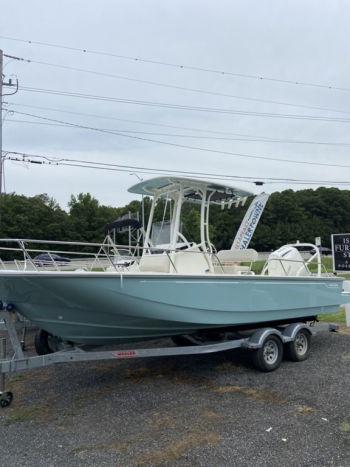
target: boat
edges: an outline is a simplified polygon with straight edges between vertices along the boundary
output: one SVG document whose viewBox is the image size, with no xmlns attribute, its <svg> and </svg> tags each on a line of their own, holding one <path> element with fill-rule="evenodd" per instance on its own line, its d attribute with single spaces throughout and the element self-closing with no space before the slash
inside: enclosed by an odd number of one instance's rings
<svg viewBox="0 0 350 467">
<path fill-rule="evenodd" d="M 147 228 L 144 232 L 143 245 L 126 246 L 130 254 L 127 261 L 121 261 L 119 251 L 126 248 L 115 244 L 109 236 L 100 244 L 22 239 L 0 239 L 0 253 L 12 251 L 17 255 L 14 268 L 3 260 L 0 272 L 0 298 L 4 305 L 14 309 L 42 330 L 41 338 L 49 336 L 64 342 L 93 345 L 115 344 L 167 337 L 196 336 L 208 339 L 239 329 L 259 326 L 265 323 L 284 323 L 313 321 L 319 314 L 335 312 L 350 299 L 343 292 L 343 278 L 323 272 L 319 250 L 316 245 L 299 243 L 283 246 L 269 255 L 262 272 L 258 275 L 254 271 L 254 262 L 258 260 L 258 252 L 249 248 L 216 251 L 210 240 L 209 216 L 210 206 L 214 204 L 229 208 L 243 204 L 252 193 L 239 188 L 210 181 L 168 176 L 143 181 L 128 189 L 132 193 L 152 198 Z M 182 233 L 181 224 L 184 202 L 199 205 L 199 241 L 193 242 Z M 163 224 L 168 226 L 168 241 L 157 243 L 152 232 L 156 206 L 162 206 L 171 212 L 170 221 Z M 39 267 L 33 259 L 38 253 L 49 255 L 53 262 Z M 308 247 L 311 252 L 309 258 L 304 260 L 299 247 Z M 56 263 L 54 254 L 70 258 L 70 262 Z M 23 260 L 18 259 L 18 251 L 23 255 Z"/>
</svg>

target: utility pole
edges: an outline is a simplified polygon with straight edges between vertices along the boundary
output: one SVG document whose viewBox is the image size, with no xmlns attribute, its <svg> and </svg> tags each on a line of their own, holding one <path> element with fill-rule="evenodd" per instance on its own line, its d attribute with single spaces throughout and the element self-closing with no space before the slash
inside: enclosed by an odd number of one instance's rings
<svg viewBox="0 0 350 467">
<path fill-rule="evenodd" d="M 2 138 L 3 116 L 3 87 L 16 87 L 16 91 L 7 95 L 15 94 L 18 90 L 18 80 L 16 80 L 16 83 L 13 83 L 11 78 L 6 82 L 4 81 L 3 66 L 3 61 L 4 53 L 0 48 L 0 197 L 1 199 L 3 188 L 3 167 L 4 159 L 2 147 Z M 8 58 L 18 60 L 23 60 L 23 59 L 16 57 L 5 55 Z"/>
<path fill-rule="evenodd" d="M 3 86 L 3 52 L 0 48 L 0 198 L 2 194 L 3 167 L 3 163 L 2 142 L 2 129 L 3 121 L 2 117 L 3 95 L 3 90 L 2 92 Z"/>
</svg>

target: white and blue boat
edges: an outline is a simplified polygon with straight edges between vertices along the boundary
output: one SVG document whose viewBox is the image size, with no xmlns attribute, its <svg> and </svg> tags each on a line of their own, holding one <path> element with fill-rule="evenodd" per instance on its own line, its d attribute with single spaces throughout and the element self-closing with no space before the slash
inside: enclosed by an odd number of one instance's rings
<svg viewBox="0 0 350 467">
<path fill-rule="evenodd" d="M 216 251 L 209 237 L 209 205 L 236 206 L 253 194 L 238 188 L 212 182 L 175 177 L 161 177 L 141 182 L 129 189 L 131 193 L 152 197 L 152 204 L 142 247 L 128 246 L 133 255 L 125 262 L 118 260 L 120 248 L 108 237 L 105 243 L 88 245 L 96 252 L 87 252 L 87 244 L 10 239 L 2 239 L 0 250 L 23 254 L 23 259 L 11 264 L 3 262 L 0 272 L 0 300 L 14 306 L 17 311 L 50 336 L 56 336 L 64 341 L 80 344 L 115 344 L 171 336 L 196 336 L 203 339 L 240 328 L 259 326 L 265 323 L 284 323 L 314 320 L 319 314 L 336 312 L 341 304 L 348 302 L 349 298 L 343 291 L 343 279 L 323 271 L 319 251 L 315 245 L 303 244 L 286 245 L 270 255 L 261 274 L 255 274 L 252 266 L 258 258 L 257 252 L 251 249 L 236 249 Z M 181 215 L 184 202 L 200 204 L 199 242 L 189 241 L 181 230 Z M 156 244 L 152 230 L 155 208 L 160 199 L 171 210 L 168 243 Z M 51 265 L 39 266 L 33 257 L 39 253 L 51 255 Z M 307 246 L 312 252 L 306 261 L 298 250 L 300 246 Z M 72 258 L 70 262 L 57 263 L 54 254 Z M 79 246 L 84 247 L 80 254 L 75 249 Z M 47 243 L 56 247 L 48 251 Z M 46 245 L 39 249 L 39 243 Z"/>
</svg>

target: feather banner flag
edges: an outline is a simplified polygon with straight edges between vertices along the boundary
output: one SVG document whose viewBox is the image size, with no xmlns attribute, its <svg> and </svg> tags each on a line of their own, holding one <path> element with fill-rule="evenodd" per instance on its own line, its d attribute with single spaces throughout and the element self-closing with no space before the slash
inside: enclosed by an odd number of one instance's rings
<svg viewBox="0 0 350 467">
<path fill-rule="evenodd" d="M 231 250 L 242 249 L 247 249 L 252 238 L 266 204 L 270 194 L 262 193 L 254 198 L 246 213 L 244 218 L 241 224 L 231 247 Z"/>
</svg>

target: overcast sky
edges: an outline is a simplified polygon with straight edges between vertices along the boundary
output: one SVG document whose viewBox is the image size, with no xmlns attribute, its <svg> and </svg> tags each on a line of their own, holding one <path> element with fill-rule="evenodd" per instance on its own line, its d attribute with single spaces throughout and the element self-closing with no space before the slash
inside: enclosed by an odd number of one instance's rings
<svg viewBox="0 0 350 467">
<path fill-rule="evenodd" d="M 9 1 L 1 0 L 0 35 L 173 63 L 291 81 L 308 82 L 350 88 L 349 43 L 350 5 L 349 1 L 325 0 L 263 0 L 226 1 L 164 0 L 93 0 Z M 250 112 L 307 115 L 350 119 L 350 91 L 345 91 L 209 73 L 47 47 L 0 39 L 0 46 L 6 54 L 104 73 L 212 92 L 338 110 L 344 113 L 252 101 L 188 91 L 30 63 L 5 60 L 6 79 L 15 74 L 21 86 L 191 106 L 238 110 Z M 319 142 L 350 143 L 350 122 L 319 121 L 193 111 L 91 100 L 31 92 L 22 89 L 14 96 L 4 98 L 12 110 L 93 127 L 129 132 L 150 132 L 158 135 L 128 134 L 180 144 L 251 155 L 349 165 L 349 146 L 233 140 L 237 133 L 261 137 Z M 175 147 L 87 130 L 27 123 L 41 120 L 17 114 L 7 114 L 3 129 L 3 146 L 5 150 L 164 169 L 219 173 L 239 176 L 274 177 L 334 181 L 349 180 L 350 168 L 324 167 L 238 157 Z M 120 206 L 135 197 L 126 193 L 127 188 L 138 180 L 134 175 L 69 167 L 29 165 L 6 161 L 6 191 L 31 195 L 48 192 L 65 208 L 71 193 L 90 192 L 103 203 Z M 274 184 L 263 187 L 270 192 L 287 188 L 300 189 L 307 185 Z M 230 132 L 232 140 L 206 139 L 223 135 L 208 132 Z M 257 192 L 255 185 L 236 181 L 238 186 Z M 185 127 L 180 129 L 148 125 L 146 123 Z M 60 110 L 36 109 L 28 106 L 48 107 Z M 137 120 L 145 124 L 126 122 L 117 119 Z M 94 117 L 66 112 L 100 115 Z M 195 128 L 205 130 L 201 132 L 186 129 Z M 139 177 L 151 177 L 140 172 Z"/>
</svg>

